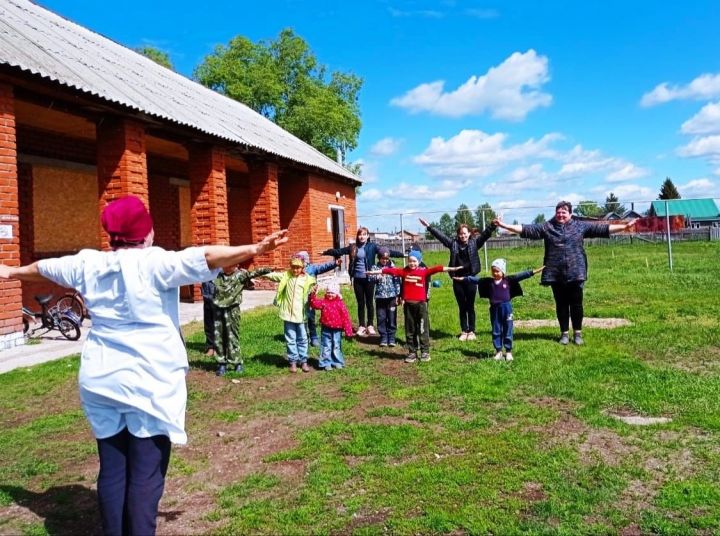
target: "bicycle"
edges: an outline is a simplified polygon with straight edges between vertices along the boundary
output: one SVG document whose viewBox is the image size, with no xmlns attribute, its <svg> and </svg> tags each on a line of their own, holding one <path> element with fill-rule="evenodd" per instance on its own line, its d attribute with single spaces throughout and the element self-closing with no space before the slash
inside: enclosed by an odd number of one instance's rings
<svg viewBox="0 0 720 536">
<path fill-rule="evenodd" d="M 59 330 L 64 337 L 69 340 L 78 340 L 81 334 L 80 327 L 81 320 L 72 309 L 62 309 L 56 304 L 51 307 L 48 305 L 54 297 L 51 295 L 41 295 L 34 298 L 41 307 L 41 311 L 34 311 L 27 307 L 22 306 L 24 331 L 29 336 L 33 336 L 35 332 L 41 329 L 45 329 L 45 333 L 54 330 Z M 35 323 L 40 319 L 40 326 L 31 328 L 30 323 L 30 319 Z"/>
<path fill-rule="evenodd" d="M 83 297 L 78 291 L 66 293 L 57 300 L 56 305 L 62 310 L 72 310 L 78 318 L 78 324 L 82 325 L 84 319 L 89 317 L 89 316 Z"/>
</svg>

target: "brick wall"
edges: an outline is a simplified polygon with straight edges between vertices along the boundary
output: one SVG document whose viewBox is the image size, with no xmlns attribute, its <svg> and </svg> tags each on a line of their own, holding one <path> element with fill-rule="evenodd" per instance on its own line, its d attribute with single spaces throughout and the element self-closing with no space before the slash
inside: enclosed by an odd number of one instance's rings
<svg viewBox="0 0 720 536">
<path fill-rule="evenodd" d="M 251 242 L 255 243 L 261 240 L 270 233 L 281 229 L 280 222 L 278 172 L 276 163 L 254 163 L 250 166 L 249 181 L 250 214 L 252 226 L 252 237 Z M 282 259 L 288 257 L 288 247 L 284 246 L 281 248 L 255 258 L 255 262 L 259 265 L 276 267 L 283 265 Z"/>
<path fill-rule="evenodd" d="M 13 87 L 0 83 L 0 225 L 11 230 L 11 238 L 0 238 L 0 262 L 12 266 L 20 266 L 19 196 Z M 0 349 L 24 343 L 22 335 L 22 306 L 21 285 L 20 281 L 0 281 Z"/>
<path fill-rule="evenodd" d="M 171 250 L 177 250 L 181 247 L 180 210 L 178 186 L 171 184 L 169 177 L 162 175 L 150 175 L 148 182 L 149 186 L 149 194 L 150 210 L 153 220 L 153 224 L 155 233 L 154 240 L 155 245 Z"/>
</svg>

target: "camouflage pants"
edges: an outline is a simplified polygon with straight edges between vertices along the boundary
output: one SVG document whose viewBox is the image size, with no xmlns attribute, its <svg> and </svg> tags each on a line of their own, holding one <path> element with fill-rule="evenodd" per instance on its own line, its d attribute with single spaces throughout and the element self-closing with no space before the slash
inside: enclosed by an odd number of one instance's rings
<svg viewBox="0 0 720 536">
<path fill-rule="evenodd" d="M 241 310 L 239 306 L 229 308 L 215 308 L 214 317 L 216 359 L 218 363 L 232 365 L 244 363 L 240 351 L 240 324 Z"/>
</svg>

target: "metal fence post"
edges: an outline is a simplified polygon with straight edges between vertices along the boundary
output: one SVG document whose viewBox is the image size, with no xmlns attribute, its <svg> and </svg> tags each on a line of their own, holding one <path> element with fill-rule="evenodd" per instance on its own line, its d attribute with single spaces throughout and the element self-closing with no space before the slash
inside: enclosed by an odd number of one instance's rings
<svg viewBox="0 0 720 536">
<path fill-rule="evenodd" d="M 669 268 L 672 273 L 673 271 L 673 261 L 671 239 L 670 225 L 669 212 L 669 204 L 667 200 L 665 200 L 666 222 L 667 234 L 668 254 Z"/>
<path fill-rule="evenodd" d="M 485 269 L 488 270 L 488 252 L 487 241 L 486 241 L 483 246 L 484 251 Z M 482 212 L 482 229 L 483 231 L 486 227 L 485 209 L 483 209 Z"/>
<path fill-rule="evenodd" d="M 400 213 L 400 219 L 401 241 L 403 255 L 406 251 L 405 246 L 405 240 L 403 217 L 403 213 Z M 403 257 L 403 266 L 405 266 L 406 265 L 405 261 L 405 257 Z"/>
</svg>

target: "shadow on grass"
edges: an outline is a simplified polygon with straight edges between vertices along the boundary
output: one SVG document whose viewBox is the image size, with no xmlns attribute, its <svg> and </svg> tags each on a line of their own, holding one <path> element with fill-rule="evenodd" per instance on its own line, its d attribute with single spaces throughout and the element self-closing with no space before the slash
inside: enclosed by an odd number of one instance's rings
<svg viewBox="0 0 720 536">
<path fill-rule="evenodd" d="M 261 363 L 274 366 L 278 368 L 285 368 L 288 366 L 288 362 L 283 355 L 264 353 L 266 354 L 257 354 L 252 358 Z"/>
<path fill-rule="evenodd" d="M 79 485 L 74 485 L 51 487 L 47 491 L 39 493 L 32 492 L 18 486 L 0 485 L 0 493 L 10 496 L 16 504 L 31 511 L 38 516 L 44 519 L 44 527 L 49 535 L 93 535 L 102 533 L 102 527 L 98 509 L 98 499 L 95 491 Z"/>
</svg>

